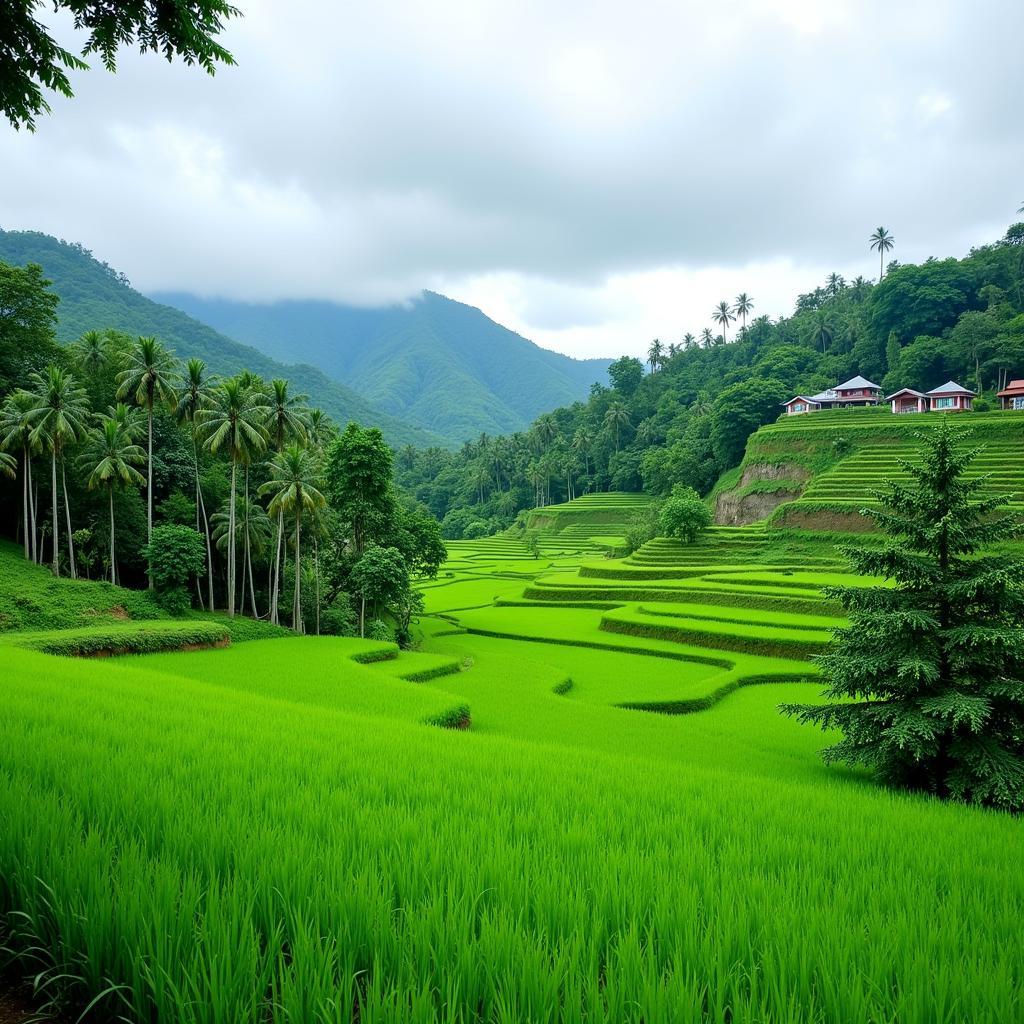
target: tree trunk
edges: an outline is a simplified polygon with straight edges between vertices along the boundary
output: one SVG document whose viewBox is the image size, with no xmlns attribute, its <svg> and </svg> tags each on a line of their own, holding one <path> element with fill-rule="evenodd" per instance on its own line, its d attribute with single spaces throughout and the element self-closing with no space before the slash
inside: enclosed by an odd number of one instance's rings
<svg viewBox="0 0 1024 1024">
<path fill-rule="evenodd" d="M 228 571 L 227 575 L 228 595 L 228 613 L 231 618 L 235 616 L 235 556 L 236 552 L 235 523 L 236 518 L 235 511 L 236 485 L 237 461 L 232 457 L 230 488 L 229 520 L 228 527 L 229 539 L 228 550 Z"/>
<path fill-rule="evenodd" d="M 52 498 L 52 525 L 53 529 L 52 544 L 52 570 L 54 575 L 59 577 L 59 548 L 58 525 L 58 499 L 56 465 L 56 448 L 51 451 L 51 476 Z"/>
<path fill-rule="evenodd" d="M 24 464 L 22 473 L 23 481 L 23 530 L 24 556 L 27 561 L 30 557 L 31 545 L 30 536 L 31 526 L 29 510 L 29 490 L 30 486 L 29 467 L 30 458 L 27 446 L 23 446 L 23 453 Z"/>
<path fill-rule="evenodd" d="M 274 566 L 273 570 L 270 621 L 275 624 L 279 624 L 280 617 L 279 612 L 280 590 L 282 567 L 283 516 L 283 508 L 279 508 L 276 535 Z"/>
<path fill-rule="evenodd" d="M 303 630 L 301 595 L 301 515 L 297 510 L 296 519 L 295 550 L 295 582 L 293 600 L 293 617 L 292 627 L 294 631 L 301 634 Z M 298 495 L 300 504 L 296 507 L 301 509 L 301 495 Z"/>
<path fill-rule="evenodd" d="M 61 468 L 62 486 L 64 498 L 65 514 L 68 536 L 68 542 L 70 575 L 72 579 L 77 579 L 77 574 L 70 513 L 70 506 L 67 493 L 65 465 L 62 457 L 61 464 Z"/>
<path fill-rule="evenodd" d="M 366 602 L 365 595 L 361 595 L 360 618 L 360 634 L 361 638 L 365 638 L 365 608 Z"/>
<path fill-rule="evenodd" d="M 249 497 L 249 468 L 247 464 L 245 474 L 245 521 L 244 525 L 245 537 L 245 563 L 248 576 L 251 612 L 254 619 L 259 617 L 255 602 L 254 585 L 252 567 L 250 524 L 249 514 L 250 510 Z"/>
<path fill-rule="evenodd" d="M 315 632 L 318 637 L 320 634 L 320 583 L 319 572 L 318 549 L 318 539 L 315 524 L 314 527 L 314 553 L 315 595 L 316 606 L 315 615 Z"/>
<path fill-rule="evenodd" d="M 108 487 L 109 499 L 110 525 L 110 579 L 112 584 L 116 585 L 115 535 L 114 512 L 113 487 Z"/>
<path fill-rule="evenodd" d="M 205 508 L 205 503 L 200 481 L 198 469 L 198 457 L 195 430 L 193 425 L 193 445 L 196 480 L 197 506 L 197 523 L 201 519 L 206 546 L 208 595 L 208 605 L 210 610 L 214 611 L 214 590 L 212 552 L 212 546 L 208 519 Z"/>
<path fill-rule="evenodd" d="M 152 401 L 148 406 L 148 443 L 147 488 L 147 543 L 151 543 L 153 523 L 153 494 L 152 471 L 153 449 L 153 412 Z M 151 571 L 148 571 L 148 589 L 154 590 L 154 580 Z"/>
<path fill-rule="evenodd" d="M 30 491 L 30 505 L 32 512 L 33 529 L 32 542 L 32 559 L 35 564 L 41 564 L 42 558 L 42 544 L 41 537 L 42 525 L 39 521 L 39 484 L 33 481 Z"/>
</svg>

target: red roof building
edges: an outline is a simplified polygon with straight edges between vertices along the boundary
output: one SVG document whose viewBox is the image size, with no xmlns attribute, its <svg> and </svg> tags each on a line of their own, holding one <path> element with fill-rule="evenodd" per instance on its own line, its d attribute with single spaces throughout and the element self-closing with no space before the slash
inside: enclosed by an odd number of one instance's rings
<svg viewBox="0 0 1024 1024">
<path fill-rule="evenodd" d="M 956 382 L 949 380 L 946 384 L 927 392 L 931 411 L 949 412 L 970 411 L 977 393 L 964 388 Z"/>
<path fill-rule="evenodd" d="M 886 397 L 886 401 L 890 401 L 893 414 L 919 413 L 926 412 L 929 406 L 928 396 L 911 388 L 905 388 Z"/>
<path fill-rule="evenodd" d="M 1020 411 L 1024 411 L 1024 379 L 1011 380 L 1007 387 L 1001 391 L 997 392 L 997 396 L 1000 400 L 1002 410 L 1010 409 Z"/>
</svg>

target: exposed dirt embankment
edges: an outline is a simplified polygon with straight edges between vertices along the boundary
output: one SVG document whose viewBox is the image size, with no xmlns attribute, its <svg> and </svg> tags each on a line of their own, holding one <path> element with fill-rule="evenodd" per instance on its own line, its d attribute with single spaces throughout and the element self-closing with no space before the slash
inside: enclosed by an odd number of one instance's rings
<svg viewBox="0 0 1024 1024">
<path fill-rule="evenodd" d="M 753 464 L 746 467 L 735 487 L 718 495 L 715 506 L 715 524 L 720 525 L 741 526 L 767 518 L 780 504 L 799 498 L 803 485 L 812 475 L 803 467 L 788 463 L 775 464 Z"/>
</svg>

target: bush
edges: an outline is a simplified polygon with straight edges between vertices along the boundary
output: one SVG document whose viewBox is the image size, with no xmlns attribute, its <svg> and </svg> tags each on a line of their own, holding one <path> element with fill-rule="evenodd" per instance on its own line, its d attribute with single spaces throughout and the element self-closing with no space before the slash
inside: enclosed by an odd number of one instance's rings
<svg viewBox="0 0 1024 1024">
<path fill-rule="evenodd" d="M 147 560 L 150 573 L 162 604 L 166 599 L 173 606 L 181 606 L 182 595 L 170 595 L 175 589 L 184 593 L 184 609 L 188 608 L 190 602 L 187 593 L 187 585 L 192 576 L 202 572 L 205 566 L 205 540 L 194 528 L 169 523 L 154 527 L 151 541 L 143 549 L 143 555 Z"/>
<path fill-rule="evenodd" d="M 367 625 L 365 638 L 378 641 L 396 642 L 395 632 L 387 623 L 380 619 L 371 619 Z"/>
<path fill-rule="evenodd" d="M 156 600 L 161 609 L 171 616 L 183 616 L 191 609 L 191 596 L 184 586 L 175 586 L 157 591 Z"/>
<path fill-rule="evenodd" d="M 662 531 L 665 536 L 677 538 L 687 543 L 691 543 L 706 529 L 711 525 L 711 514 L 708 507 L 693 488 L 677 484 L 673 489 L 672 495 L 663 505 L 660 514 L 660 522 Z"/>
<path fill-rule="evenodd" d="M 464 527 L 462 537 L 467 540 L 473 540 L 482 538 L 488 535 L 490 531 L 487 523 L 480 520 L 475 520 Z"/>
<path fill-rule="evenodd" d="M 358 635 L 358 614 L 352 604 L 351 597 L 346 593 L 341 593 L 330 605 L 321 611 L 320 626 L 322 634 L 351 637 Z"/>
</svg>

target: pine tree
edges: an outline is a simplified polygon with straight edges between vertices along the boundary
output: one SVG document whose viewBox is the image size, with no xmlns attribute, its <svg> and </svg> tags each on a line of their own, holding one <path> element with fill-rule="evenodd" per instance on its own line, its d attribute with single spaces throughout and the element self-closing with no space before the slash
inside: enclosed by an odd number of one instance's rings
<svg viewBox="0 0 1024 1024">
<path fill-rule="evenodd" d="M 864 764 L 885 784 L 1016 811 L 1024 810 L 1024 562 L 979 553 L 990 544 L 1022 532 L 1024 520 L 1004 512 L 1007 496 L 978 498 L 987 478 L 966 479 L 965 471 L 979 451 L 963 448 L 969 432 L 954 428 L 944 419 L 938 428 L 921 437 L 920 464 L 902 463 L 913 479 L 910 485 L 892 483 L 879 495 L 883 507 L 864 510 L 890 538 L 883 547 L 850 547 L 843 549 L 858 573 L 886 578 L 893 586 L 828 588 L 824 593 L 841 601 L 851 620 L 819 661 L 831 702 L 823 705 L 784 705 L 781 711 L 827 729 L 841 729 L 844 738 L 824 751 L 825 761 Z"/>
</svg>

